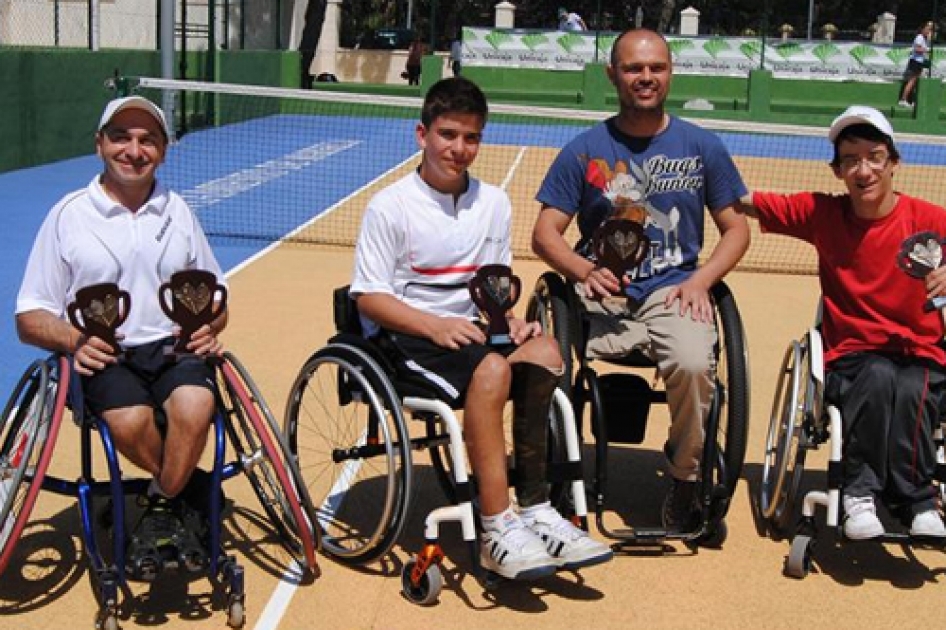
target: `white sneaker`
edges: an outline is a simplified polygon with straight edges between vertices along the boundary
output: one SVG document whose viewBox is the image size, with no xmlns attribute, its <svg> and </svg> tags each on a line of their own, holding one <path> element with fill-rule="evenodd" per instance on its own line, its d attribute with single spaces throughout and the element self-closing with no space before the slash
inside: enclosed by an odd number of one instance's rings
<svg viewBox="0 0 946 630">
<path fill-rule="evenodd" d="M 559 512 L 549 505 L 535 510 L 535 513 L 522 513 L 522 520 L 545 544 L 546 549 L 559 568 L 571 570 L 603 563 L 611 560 L 614 554 L 610 547 L 591 538 L 587 533 L 561 516 Z"/>
<path fill-rule="evenodd" d="M 897 104 L 901 107 L 912 107 L 912 106 L 909 102 L 904 100 L 900 100 Z"/>
<path fill-rule="evenodd" d="M 915 515 L 910 528 L 910 536 L 925 537 L 946 538 L 946 525 L 943 520 L 938 511 L 933 508 Z"/>
<path fill-rule="evenodd" d="M 481 564 L 486 569 L 512 580 L 530 580 L 554 574 L 557 568 L 556 560 L 549 555 L 541 539 L 527 527 L 517 515 L 500 525 L 501 529 L 488 529 L 481 534 L 480 556 Z"/>
<path fill-rule="evenodd" d="M 873 497 L 858 497 L 844 496 L 843 501 L 843 506 L 846 517 L 843 528 L 845 536 L 852 540 L 865 540 L 885 535 L 885 530 L 876 513 Z"/>
</svg>

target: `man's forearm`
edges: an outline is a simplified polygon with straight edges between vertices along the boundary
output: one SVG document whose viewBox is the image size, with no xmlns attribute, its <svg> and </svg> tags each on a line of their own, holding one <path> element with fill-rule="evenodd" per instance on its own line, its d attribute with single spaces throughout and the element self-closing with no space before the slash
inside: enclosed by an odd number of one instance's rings
<svg viewBox="0 0 946 630">
<path fill-rule="evenodd" d="M 73 353 L 81 341 L 81 334 L 74 326 L 51 313 L 40 309 L 17 314 L 16 325 L 19 338 L 22 342 L 54 352 Z"/>
</svg>

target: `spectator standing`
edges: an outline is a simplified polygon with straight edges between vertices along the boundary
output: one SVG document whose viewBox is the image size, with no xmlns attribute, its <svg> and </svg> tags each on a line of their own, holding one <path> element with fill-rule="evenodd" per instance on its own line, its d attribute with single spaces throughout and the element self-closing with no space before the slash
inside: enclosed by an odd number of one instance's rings
<svg viewBox="0 0 946 630">
<path fill-rule="evenodd" d="M 409 85 L 419 85 L 419 81 L 421 73 L 421 63 L 425 50 L 424 45 L 419 34 L 417 34 L 409 47 L 405 68 L 408 82 Z"/>
<path fill-rule="evenodd" d="M 462 65 L 462 42 L 461 37 L 458 33 L 452 40 L 450 48 L 450 56 L 451 68 L 453 76 L 456 77 L 461 75 Z"/>
<path fill-rule="evenodd" d="M 577 32 L 582 31 L 587 31 L 588 29 L 586 24 L 578 13 L 570 12 L 564 7 L 559 7 L 557 13 L 559 22 L 558 29 L 564 31 L 573 31 Z"/>
<path fill-rule="evenodd" d="M 916 83 L 923 70 L 930 67 L 930 54 L 933 30 L 933 22 L 927 22 L 918 29 L 903 78 L 898 105 L 902 107 L 912 107 L 915 102 Z"/>
</svg>

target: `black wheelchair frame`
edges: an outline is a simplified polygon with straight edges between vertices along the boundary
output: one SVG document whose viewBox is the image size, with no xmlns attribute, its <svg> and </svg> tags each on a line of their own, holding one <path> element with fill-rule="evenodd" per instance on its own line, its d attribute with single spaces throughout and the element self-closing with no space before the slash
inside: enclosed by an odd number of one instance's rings
<svg viewBox="0 0 946 630">
<path fill-rule="evenodd" d="M 692 546 L 720 547 L 728 535 L 725 518 L 744 463 L 750 410 L 748 357 L 742 321 L 733 294 L 722 280 L 712 288 L 711 294 L 715 307 L 718 334 L 716 387 L 706 425 L 700 500 L 700 522 L 695 530 L 687 532 L 669 531 L 663 528 L 609 528 L 603 518 L 608 509 L 609 482 L 608 465 L 609 442 L 640 444 L 643 440 L 647 417 L 651 403 L 667 403 L 666 392 L 655 389 L 641 376 L 626 371 L 599 375 L 584 352 L 587 324 L 576 287 L 554 272 L 546 272 L 538 280 L 527 310 L 527 318 L 541 323 L 545 331 L 557 340 L 566 366 L 560 387 L 570 395 L 579 427 L 587 404 L 594 443 L 593 477 L 589 486 L 598 529 L 620 548 L 657 544 L 666 540 L 680 540 Z M 655 369 L 655 364 L 639 351 L 621 359 L 603 361 L 620 367 Z M 609 398 L 616 398 L 619 404 L 609 404 Z"/>
</svg>

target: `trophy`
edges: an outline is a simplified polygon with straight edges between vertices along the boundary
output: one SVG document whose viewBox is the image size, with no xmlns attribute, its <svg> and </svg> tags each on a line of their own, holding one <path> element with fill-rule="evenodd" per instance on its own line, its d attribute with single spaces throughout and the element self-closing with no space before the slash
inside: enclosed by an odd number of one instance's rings
<svg viewBox="0 0 946 630">
<path fill-rule="evenodd" d="M 170 281 L 161 284 L 158 292 L 159 304 L 166 315 L 181 328 L 180 336 L 171 353 L 178 354 L 188 354 L 187 346 L 194 332 L 215 320 L 225 308 L 227 299 L 227 289 L 222 285 L 218 284 L 216 276 L 210 272 L 202 270 L 185 270 L 172 274 Z M 219 295 L 216 307 L 214 298 Z"/>
<path fill-rule="evenodd" d="M 469 288 L 472 299 L 487 321 L 488 344 L 493 345 L 508 344 L 512 342 L 506 314 L 518 300 L 520 296 L 521 284 L 519 277 L 513 275 L 510 266 L 499 264 L 481 266 L 469 283 Z"/>
<path fill-rule="evenodd" d="M 593 251 L 599 265 L 609 269 L 622 284 L 624 275 L 638 266 L 645 259 L 651 240 L 645 235 L 642 223 L 629 219 L 610 219 L 601 224 L 595 231 L 593 235 Z"/>
<path fill-rule="evenodd" d="M 109 344 L 117 353 L 120 349 L 116 337 L 116 331 L 127 318 L 130 308 L 130 295 L 113 283 L 102 283 L 83 288 L 77 291 L 75 298 L 67 307 L 67 314 L 72 325 L 88 338 L 97 337 Z"/>
<path fill-rule="evenodd" d="M 904 240 L 897 258 L 898 266 L 908 274 L 917 279 L 923 279 L 930 273 L 942 265 L 944 257 L 943 248 L 943 241 L 935 232 L 925 231 L 913 235 Z M 946 297 L 938 297 L 925 301 L 924 310 L 928 312 L 946 307 Z"/>
</svg>

